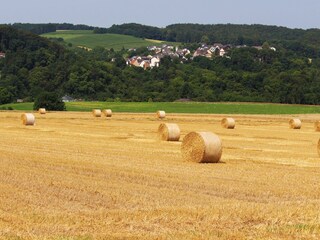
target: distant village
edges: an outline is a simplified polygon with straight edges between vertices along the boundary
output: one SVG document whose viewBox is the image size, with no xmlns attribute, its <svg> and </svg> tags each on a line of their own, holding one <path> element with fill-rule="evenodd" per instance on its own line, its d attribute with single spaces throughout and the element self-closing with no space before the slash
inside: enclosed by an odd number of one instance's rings
<svg viewBox="0 0 320 240">
<path fill-rule="evenodd" d="M 147 47 L 148 51 L 154 52 L 154 55 L 142 56 L 134 56 L 126 60 L 126 64 L 129 66 L 133 66 L 140 67 L 146 69 L 150 68 L 159 67 L 161 58 L 168 56 L 172 58 L 179 58 L 182 63 L 190 59 L 200 56 L 211 58 L 214 56 L 220 57 L 224 57 L 231 58 L 226 54 L 234 47 L 230 44 L 224 45 L 219 43 L 215 43 L 217 44 L 209 45 L 203 44 L 193 53 L 187 48 L 180 49 L 176 47 L 168 45 L 163 45 L 159 47 L 157 46 L 151 46 Z M 254 46 L 252 47 L 262 51 L 262 46 Z M 245 45 L 239 45 L 234 48 L 239 48 L 248 47 Z M 276 51 L 275 47 L 270 47 L 270 50 Z M 129 49 L 129 51 L 136 51 L 136 49 Z"/>
<path fill-rule="evenodd" d="M 211 45 L 202 44 L 198 49 L 196 49 L 193 53 L 187 48 L 180 49 L 177 47 L 165 44 L 161 46 L 151 46 L 147 47 L 148 51 L 154 53 L 153 55 L 143 56 L 134 56 L 126 60 L 126 64 L 129 66 L 133 66 L 140 67 L 145 69 L 152 68 L 160 66 L 160 61 L 163 57 L 168 56 L 172 58 L 176 58 L 180 59 L 181 63 L 194 58 L 200 56 L 206 57 L 211 59 L 214 56 L 231 58 L 228 56 L 228 52 L 235 47 L 229 44 L 225 45 L 218 43 Z M 0 58 L 5 58 L 6 56 L 5 52 L 0 52 Z M 242 48 L 247 47 L 246 45 L 239 45 L 234 48 Z M 252 46 L 259 50 L 263 50 L 262 46 Z M 136 51 L 135 47 L 128 50 L 131 52 L 135 52 Z M 270 50 L 276 51 L 276 48 L 272 47 L 269 47 Z"/>
<path fill-rule="evenodd" d="M 215 43 L 217 44 L 209 45 L 203 44 L 192 53 L 189 49 L 185 48 L 181 49 L 180 48 L 165 44 L 161 46 L 148 46 L 147 48 L 149 52 L 153 52 L 153 55 L 143 56 L 134 56 L 126 60 L 126 65 L 131 66 L 140 67 L 146 70 L 152 68 L 160 66 L 160 62 L 163 57 L 167 56 L 173 58 L 178 58 L 180 61 L 182 63 L 199 56 L 206 57 L 211 59 L 213 56 L 231 58 L 227 55 L 231 48 L 243 48 L 249 46 L 243 45 L 233 46 L 229 44 L 225 45 L 219 43 Z M 0 52 L 0 59 L 6 57 L 6 54 L 4 52 Z M 252 47 L 262 51 L 262 46 L 254 46 Z M 128 52 L 135 52 L 136 50 L 135 48 L 131 48 Z M 269 47 L 270 50 L 276 51 L 276 48 L 272 47 Z M 93 49 L 81 47 L 88 51 Z M 310 58 L 309 61 L 313 61 Z"/>
</svg>

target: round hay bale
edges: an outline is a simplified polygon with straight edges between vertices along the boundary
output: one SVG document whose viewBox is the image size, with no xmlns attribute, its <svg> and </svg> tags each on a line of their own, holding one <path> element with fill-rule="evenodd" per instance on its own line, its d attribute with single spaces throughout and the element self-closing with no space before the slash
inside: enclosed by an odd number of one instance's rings
<svg viewBox="0 0 320 240">
<path fill-rule="evenodd" d="M 29 113 L 25 113 L 21 115 L 21 118 L 23 125 L 34 125 L 35 123 L 35 116 L 33 114 Z"/>
<path fill-rule="evenodd" d="M 316 121 L 314 125 L 315 129 L 315 131 L 320 131 L 320 121 Z"/>
<path fill-rule="evenodd" d="M 112 110 L 110 109 L 107 109 L 103 110 L 104 115 L 107 117 L 111 117 L 112 115 Z"/>
<path fill-rule="evenodd" d="M 101 117 L 101 110 L 99 109 L 93 109 L 92 112 L 93 116 L 96 117 Z"/>
<path fill-rule="evenodd" d="M 179 141 L 180 137 L 180 129 L 178 125 L 177 124 L 169 123 L 163 123 L 159 125 L 158 130 L 158 135 L 160 140 L 167 141 Z"/>
<path fill-rule="evenodd" d="M 302 124 L 300 119 L 294 118 L 296 119 L 290 119 L 289 123 L 289 127 L 292 129 L 300 129 L 302 125 Z"/>
<path fill-rule="evenodd" d="M 229 129 L 234 129 L 235 127 L 235 120 L 232 118 L 223 118 L 221 121 L 222 128 L 223 127 Z"/>
<path fill-rule="evenodd" d="M 185 136 L 182 143 L 181 150 L 183 159 L 200 163 L 216 163 L 220 161 L 222 153 L 222 143 L 220 139 L 217 135 L 210 132 L 191 132 Z"/>
<path fill-rule="evenodd" d="M 319 138 L 317 148 L 319 157 L 320 155 L 320 140 Z"/>
<path fill-rule="evenodd" d="M 166 113 L 165 112 L 165 111 L 160 110 L 158 111 L 157 112 L 157 117 L 161 119 L 165 118 Z"/>
<path fill-rule="evenodd" d="M 38 112 L 41 114 L 46 114 L 46 109 L 44 108 L 39 108 Z"/>
</svg>

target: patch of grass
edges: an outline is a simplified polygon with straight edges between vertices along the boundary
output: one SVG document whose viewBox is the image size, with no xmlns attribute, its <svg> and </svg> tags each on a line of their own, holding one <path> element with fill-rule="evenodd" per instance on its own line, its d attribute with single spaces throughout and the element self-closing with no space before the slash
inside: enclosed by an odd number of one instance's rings
<svg viewBox="0 0 320 240">
<path fill-rule="evenodd" d="M 109 49 L 112 48 L 115 50 L 121 50 L 123 46 L 126 49 L 133 48 L 146 47 L 152 45 L 161 45 L 167 42 L 156 41 L 148 39 L 137 38 L 132 36 L 116 34 L 94 34 L 93 31 L 87 30 L 69 30 L 67 31 L 60 31 L 48 33 L 42 35 L 43 37 L 52 38 L 63 38 L 66 43 L 71 43 L 75 46 L 84 46 L 89 48 L 93 48 L 99 46 Z M 172 45 L 176 45 L 179 43 L 169 43 Z"/>
<path fill-rule="evenodd" d="M 67 111 L 90 111 L 94 108 L 104 109 L 109 108 L 116 112 L 123 112 L 146 113 L 156 112 L 158 110 L 164 110 L 168 113 L 187 113 L 210 114 L 305 114 L 320 113 L 320 106 L 279 104 L 257 103 L 208 103 L 192 102 L 188 103 L 166 102 L 93 102 L 71 102 L 66 104 Z M 16 103 L 12 104 L 0 105 L 5 108 L 11 107 L 15 110 L 32 110 L 33 103 Z"/>
<path fill-rule="evenodd" d="M 16 103 L 0 105 L 0 110 L 5 110 L 9 109 L 14 110 L 26 110 L 30 111 L 33 110 L 33 102 L 27 102 L 25 103 Z"/>
</svg>

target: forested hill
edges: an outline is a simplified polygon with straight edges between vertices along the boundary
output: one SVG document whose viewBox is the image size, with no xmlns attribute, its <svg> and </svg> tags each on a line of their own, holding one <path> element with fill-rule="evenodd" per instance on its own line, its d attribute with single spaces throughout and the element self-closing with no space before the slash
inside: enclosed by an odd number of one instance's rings
<svg viewBox="0 0 320 240">
<path fill-rule="evenodd" d="M 68 56 L 70 55 L 63 46 L 54 43 L 49 40 L 27 31 L 22 31 L 6 25 L 0 25 L 0 51 L 5 54 L 5 58 L 0 59 L 0 102 L 8 102 L 18 98 L 31 98 L 37 95 L 43 91 L 50 91 L 59 90 L 61 87 L 61 83 L 66 80 L 67 76 L 66 74 L 67 64 L 70 62 Z"/>
<path fill-rule="evenodd" d="M 8 26 L 0 26 L 0 104 L 16 101 L 17 99 L 32 100 L 44 91 L 57 93 L 61 96 L 66 95 L 86 100 L 115 101 L 172 101 L 183 98 L 187 98 L 196 101 L 239 101 L 314 104 L 320 104 L 320 65 L 319 50 L 308 47 L 302 43 L 289 47 L 276 44 L 276 52 L 267 47 L 260 50 L 251 47 L 231 48 L 228 57 L 214 57 L 210 59 L 203 57 L 188 58 L 183 64 L 178 58 L 162 57 L 160 67 L 144 70 L 143 68 L 127 66 L 123 56 L 130 54 L 124 49 L 118 52 L 97 47 L 90 51 L 77 48 L 66 48 L 40 36 Z"/>
<path fill-rule="evenodd" d="M 320 29 L 291 29 L 286 27 L 262 25 L 256 24 L 251 25 L 239 24 L 173 24 L 163 28 L 132 23 L 117 25 L 113 25 L 109 28 L 102 28 L 90 26 L 82 24 L 58 23 L 30 24 L 31 23 L 13 23 L 12 27 L 33 32 L 33 33 L 40 34 L 51 32 L 58 30 L 94 30 L 95 33 L 111 33 L 129 35 L 141 38 L 187 43 L 197 43 L 201 42 L 212 43 L 217 43 L 239 45 L 245 44 L 250 46 L 255 45 L 262 45 L 266 40 L 270 43 L 280 43 L 287 45 L 306 45 L 309 47 L 314 47 L 320 49 Z"/>
<path fill-rule="evenodd" d="M 15 23 L 11 25 L 8 25 L 18 29 L 29 31 L 36 34 L 42 34 L 52 32 L 54 32 L 58 30 L 92 30 L 95 28 L 94 27 L 82 24 L 76 24 L 78 25 L 67 23 L 42 23 L 37 24 L 27 23 Z"/>
<path fill-rule="evenodd" d="M 208 41 L 208 43 L 212 43 L 219 42 L 225 44 L 230 44 L 241 45 L 245 44 L 250 45 L 261 45 L 264 41 L 273 42 L 287 42 L 305 44 L 320 48 L 320 29 L 310 29 L 306 30 L 300 29 L 292 29 L 284 27 L 261 25 L 248 25 L 226 24 L 207 25 L 199 24 L 176 24 L 170 25 L 164 28 L 159 28 L 133 23 L 130 24 L 114 25 L 104 31 L 107 33 L 113 33 L 131 35 L 138 37 L 189 43 Z M 99 32 L 103 32 L 101 28 Z"/>
<path fill-rule="evenodd" d="M 9 26 L 5 25 L 0 25 L 0 51 L 10 53 L 21 51 L 25 52 L 32 51 L 36 51 L 40 49 L 45 49 L 52 52 L 53 51 L 57 52 L 64 51 L 63 47 L 52 42 L 47 39 L 41 37 L 30 32 L 26 31 L 19 30 Z"/>
</svg>

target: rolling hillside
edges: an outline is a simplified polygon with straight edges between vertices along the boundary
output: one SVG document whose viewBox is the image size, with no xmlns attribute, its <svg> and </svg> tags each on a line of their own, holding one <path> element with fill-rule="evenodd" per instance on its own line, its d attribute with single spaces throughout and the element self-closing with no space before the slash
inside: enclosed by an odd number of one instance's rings
<svg viewBox="0 0 320 240">
<path fill-rule="evenodd" d="M 67 43 L 71 43 L 75 46 L 81 46 L 85 47 L 92 48 L 99 46 L 104 47 L 109 49 L 112 48 L 115 50 L 119 50 L 123 47 L 127 49 L 132 48 L 144 47 L 152 45 L 160 45 L 166 42 L 161 41 L 151 40 L 146 40 L 138 38 L 132 36 L 116 34 L 94 34 L 93 31 L 87 30 L 68 30 L 64 31 L 59 31 L 45 34 L 41 35 L 48 38 L 63 38 Z"/>
<path fill-rule="evenodd" d="M 146 102 L 170 102 L 179 99 L 189 99 L 200 102 L 263 102 L 305 104 L 320 104 L 320 64 L 319 51 L 300 44 L 293 44 L 287 48 L 280 44 L 275 46 L 277 50 L 264 49 L 260 51 L 254 48 L 235 48 L 230 51 L 230 58 L 218 58 L 209 59 L 201 57 L 183 63 L 164 58 L 159 68 L 144 71 L 140 68 L 127 67 L 124 59 L 125 51 L 119 52 L 101 48 L 91 52 L 81 51 L 71 51 L 55 41 L 50 41 L 46 38 L 8 26 L 0 26 L 0 51 L 4 52 L 6 57 L 1 59 L 0 64 L 1 75 L 0 82 L 0 104 L 12 103 L 20 99 L 27 101 L 33 101 L 41 93 L 54 91 L 61 96 L 67 95 L 88 101 L 99 101 Z M 74 31 L 61 31 L 47 36 L 63 37 L 76 46 L 83 46 L 90 47 L 102 45 L 115 48 L 130 47 L 137 47 L 139 41 L 144 44 L 153 45 L 153 41 L 149 42 L 132 36 L 100 34 L 95 34 L 89 31 Z M 138 50 L 135 54 L 148 53 Z M 111 40 L 110 36 L 119 36 Z M 110 61 L 115 58 L 114 64 Z"/>
</svg>

